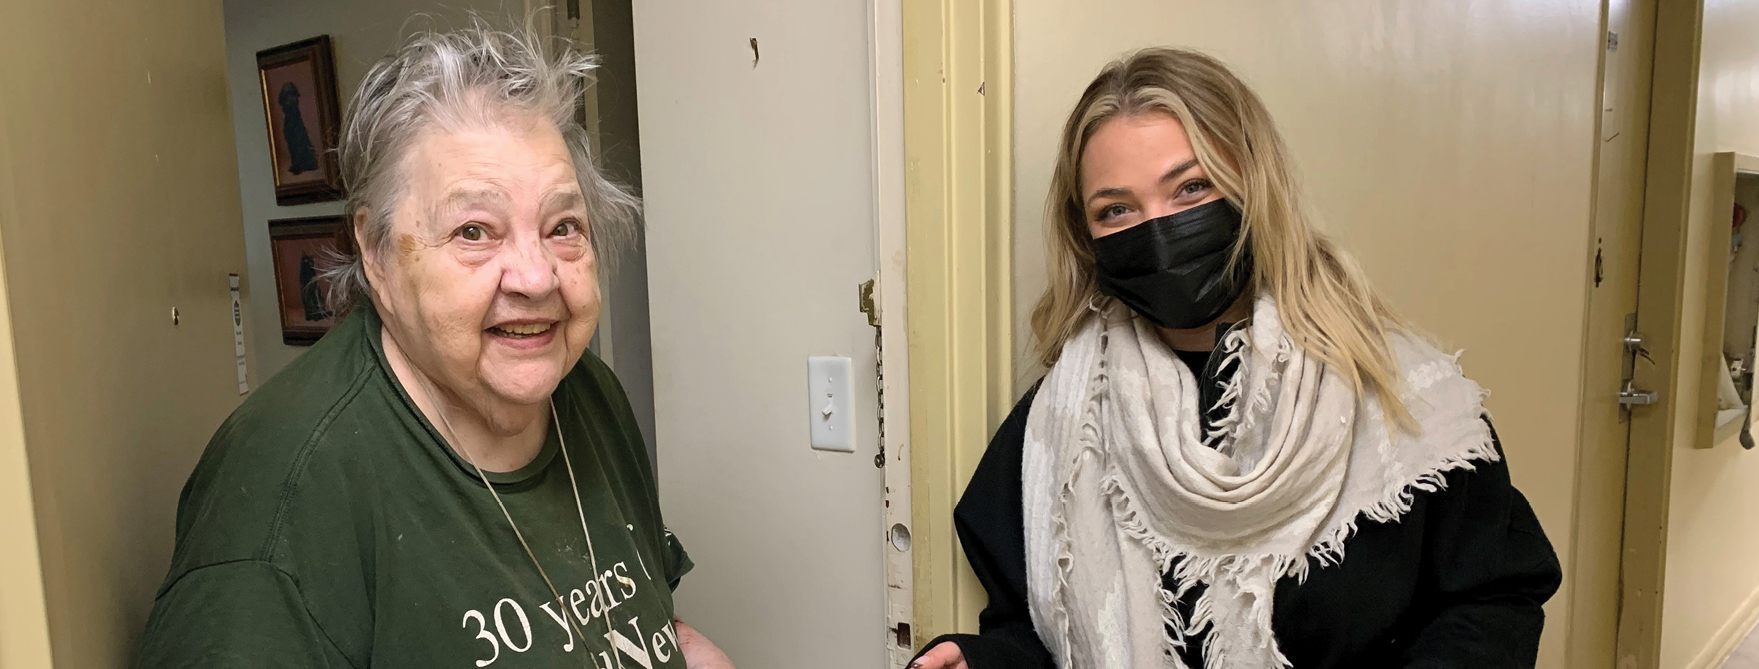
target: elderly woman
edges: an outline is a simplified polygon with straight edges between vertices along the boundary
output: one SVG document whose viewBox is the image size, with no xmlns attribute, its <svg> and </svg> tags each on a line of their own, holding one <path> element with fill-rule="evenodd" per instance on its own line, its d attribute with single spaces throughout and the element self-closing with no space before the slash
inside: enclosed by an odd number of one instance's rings
<svg viewBox="0 0 1759 669">
<path fill-rule="evenodd" d="M 1542 605 L 1561 583 L 1557 559 L 1529 504 L 1514 487 L 1482 405 L 1483 391 L 1455 363 L 1390 311 L 1341 249 L 1315 228 L 1302 204 L 1287 151 L 1263 103 L 1223 65 L 1200 53 L 1150 48 L 1110 64 L 1088 87 L 1066 123 L 1046 213 L 1052 276 L 1031 321 L 1048 373 L 999 428 L 956 510 L 955 525 L 989 600 L 978 633 L 933 641 L 913 666 L 938 669 L 1206 667 L 1232 669 L 1383 667 L 1533 668 L 1543 621 Z"/>
<path fill-rule="evenodd" d="M 217 432 L 182 493 L 174 561 L 144 634 L 143 667 L 729 667 L 721 651 L 673 616 L 672 590 L 693 564 L 662 521 L 653 474 L 623 390 L 607 366 L 585 351 L 600 313 L 599 263 L 633 223 L 635 201 L 597 172 L 573 113 L 593 62 L 572 52 L 553 58 L 531 34 L 497 32 L 480 26 L 448 34 L 423 34 L 371 69 L 351 102 L 340 149 L 355 253 L 330 272 L 332 309 L 349 314 L 323 340 L 244 403 Z"/>
</svg>

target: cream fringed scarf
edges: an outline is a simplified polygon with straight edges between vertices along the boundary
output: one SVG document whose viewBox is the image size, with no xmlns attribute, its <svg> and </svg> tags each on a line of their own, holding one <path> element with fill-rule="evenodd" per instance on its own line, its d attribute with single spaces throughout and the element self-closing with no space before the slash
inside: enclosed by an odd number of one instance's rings
<svg viewBox="0 0 1759 669">
<path fill-rule="evenodd" d="M 1197 378 L 1156 338 L 1153 327 L 1119 307 L 1094 317 L 1066 346 L 1031 405 L 1025 433 L 1024 504 L 1029 600 L 1034 626 L 1062 668 L 1127 669 L 1185 666 L 1171 648 L 1184 648 L 1188 637 L 1209 629 L 1204 663 L 1209 667 L 1257 669 L 1289 666 L 1270 628 L 1276 582 L 1287 575 L 1303 579 L 1311 565 L 1337 564 L 1359 519 L 1388 522 L 1408 511 L 1415 491 L 1438 490 L 1447 471 L 1498 458 L 1483 412 L 1481 387 L 1463 376 L 1453 357 L 1417 338 L 1395 333 L 1392 342 L 1402 374 L 1401 396 L 1421 430 L 1390 435 L 1378 401 L 1358 396 L 1346 378 L 1302 351 L 1282 329 L 1273 300 L 1259 297 L 1250 326 L 1228 335 L 1221 353 L 1241 360 L 1221 400 L 1228 411 L 1209 443 L 1200 432 Z M 1207 585 L 1190 620 L 1181 620 L 1173 599 L 1198 582 Z M 1162 590 L 1162 576 L 1176 565 L 1177 594 Z"/>
</svg>

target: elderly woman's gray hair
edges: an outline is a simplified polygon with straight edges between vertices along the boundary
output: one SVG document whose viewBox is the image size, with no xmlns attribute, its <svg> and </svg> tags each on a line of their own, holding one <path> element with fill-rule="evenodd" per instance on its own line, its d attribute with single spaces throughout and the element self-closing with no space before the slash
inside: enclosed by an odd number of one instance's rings
<svg viewBox="0 0 1759 669">
<path fill-rule="evenodd" d="M 617 251 L 632 237 L 639 205 L 635 197 L 603 175 L 591 156 L 589 137 L 576 116 L 582 94 L 591 81 L 596 58 L 571 49 L 553 47 L 529 30 L 499 31 L 478 20 L 468 28 L 445 32 L 427 31 L 415 35 L 401 50 L 373 65 L 350 101 L 344 120 L 338 149 L 341 174 L 348 191 L 345 211 L 351 226 L 361 211 L 368 215 L 357 240 L 384 253 L 390 243 L 390 216 L 406 185 L 400 160 L 420 132 L 428 127 L 459 128 L 491 126 L 508 122 L 511 111 L 553 122 L 567 144 L 582 192 L 588 201 L 589 233 L 601 275 L 608 275 Z M 328 283 L 326 299 L 330 312 L 342 315 L 370 292 L 360 250 L 347 247 L 321 275 Z"/>
</svg>

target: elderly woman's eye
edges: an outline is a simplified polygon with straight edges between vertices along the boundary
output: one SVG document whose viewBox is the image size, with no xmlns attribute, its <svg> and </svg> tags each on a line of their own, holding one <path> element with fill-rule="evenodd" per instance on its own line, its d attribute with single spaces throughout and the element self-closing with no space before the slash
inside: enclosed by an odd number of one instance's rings
<svg viewBox="0 0 1759 669">
<path fill-rule="evenodd" d="M 481 225 L 472 223 L 462 226 L 456 232 L 457 236 L 468 241 L 480 241 L 486 237 L 486 231 Z"/>
<path fill-rule="evenodd" d="M 578 221 L 574 219 L 568 219 L 561 222 L 552 229 L 551 236 L 562 237 L 573 235 L 582 232 L 582 227 Z"/>
</svg>

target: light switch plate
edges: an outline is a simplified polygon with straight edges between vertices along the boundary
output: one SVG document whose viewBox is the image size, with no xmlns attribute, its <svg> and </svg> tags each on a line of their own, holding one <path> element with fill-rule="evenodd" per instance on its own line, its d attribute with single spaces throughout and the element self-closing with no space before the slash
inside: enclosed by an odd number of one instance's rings
<svg viewBox="0 0 1759 669">
<path fill-rule="evenodd" d="M 851 379 L 852 361 L 849 357 L 812 356 L 808 362 L 808 380 L 810 435 L 810 444 L 813 449 L 843 452 L 855 451 L 854 422 L 851 399 L 852 389 Z"/>
</svg>

